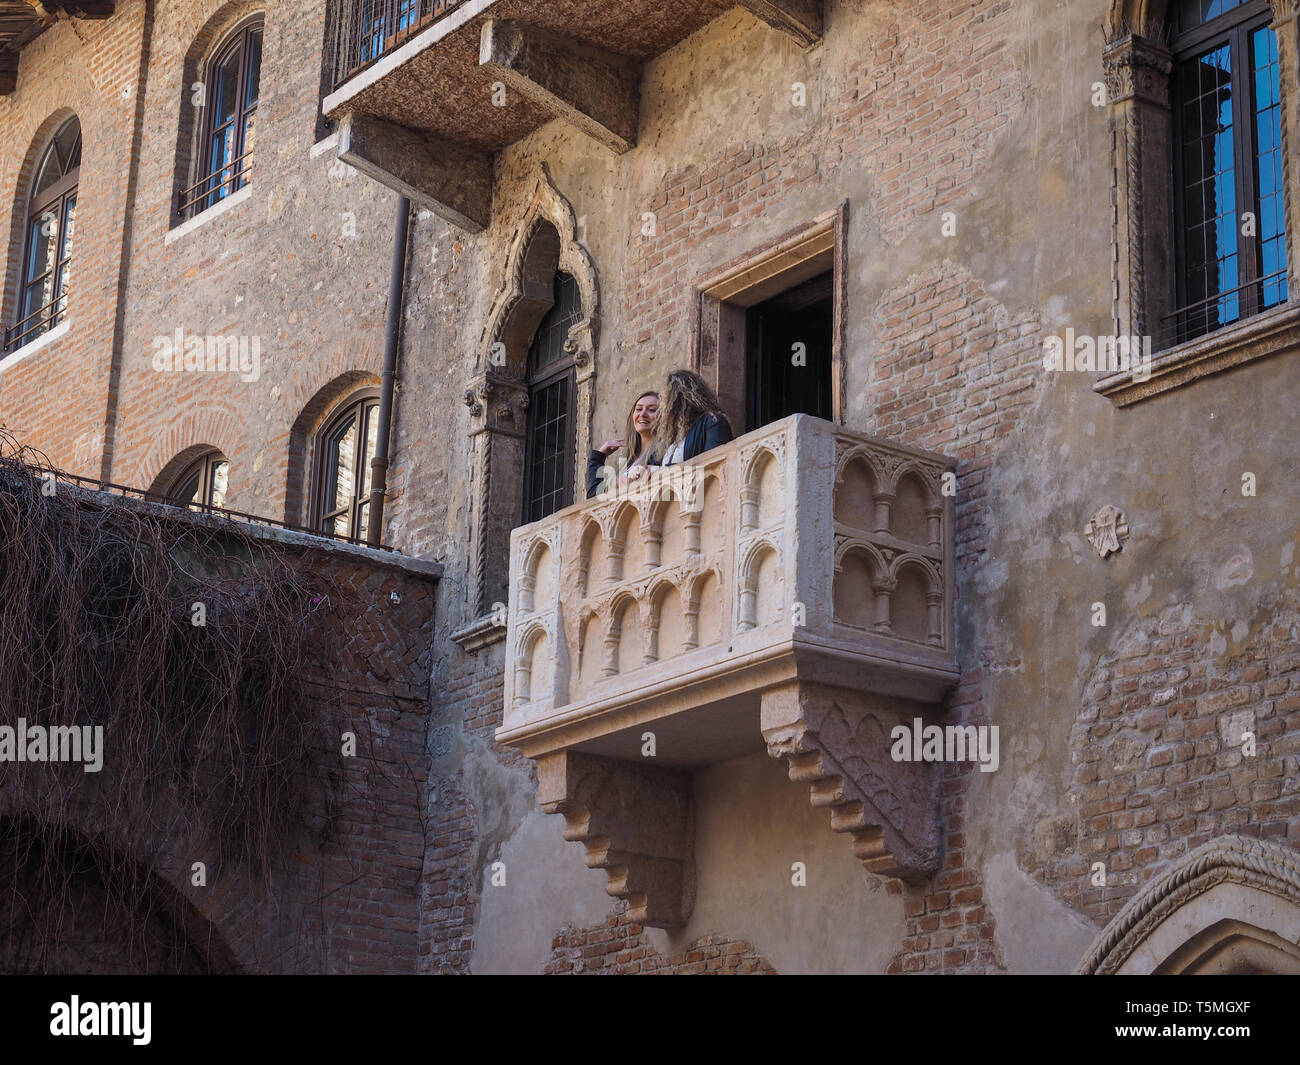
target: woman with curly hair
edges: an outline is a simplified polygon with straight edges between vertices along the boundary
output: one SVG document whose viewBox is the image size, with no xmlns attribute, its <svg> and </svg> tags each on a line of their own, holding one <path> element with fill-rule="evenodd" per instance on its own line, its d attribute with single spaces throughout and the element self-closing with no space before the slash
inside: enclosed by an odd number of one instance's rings
<svg viewBox="0 0 1300 1065">
<path fill-rule="evenodd" d="M 733 440 L 732 429 L 714 392 L 700 375 L 688 370 L 675 370 L 668 375 L 665 399 L 659 413 L 654 435 L 654 452 L 662 456 L 661 464 L 667 466 L 690 461 L 707 451 Z"/>
</svg>

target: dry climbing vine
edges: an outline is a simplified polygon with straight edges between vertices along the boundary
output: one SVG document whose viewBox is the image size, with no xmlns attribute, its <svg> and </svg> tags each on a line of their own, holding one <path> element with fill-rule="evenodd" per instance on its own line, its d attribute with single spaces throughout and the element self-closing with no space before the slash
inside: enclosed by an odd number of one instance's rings
<svg viewBox="0 0 1300 1065">
<path fill-rule="evenodd" d="M 164 897 L 190 883 L 190 856 L 217 863 L 205 876 L 236 875 L 271 895 L 277 864 L 287 860 L 306 826 L 318 841 L 329 829 L 332 775 L 321 766 L 323 720 L 306 687 L 306 673 L 330 656 L 329 627 L 322 616 L 332 590 L 296 572 L 284 554 L 230 522 L 130 503 L 59 483 L 45 460 L 0 430 L 0 725 L 103 727 L 103 769 L 88 774 L 82 762 L 0 762 L 0 919 L 0 972 L 111 969 L 195 970 L 213 966 L 194 952 L 194 934 L 178 916 L 194 909 Z M 133 957 L 101 957 L 111 946 L 93 942 L 92 925 L 117 929 L 111 949 Z M 147 871 L 170 863 L 165 881 Z"/>
</svg>

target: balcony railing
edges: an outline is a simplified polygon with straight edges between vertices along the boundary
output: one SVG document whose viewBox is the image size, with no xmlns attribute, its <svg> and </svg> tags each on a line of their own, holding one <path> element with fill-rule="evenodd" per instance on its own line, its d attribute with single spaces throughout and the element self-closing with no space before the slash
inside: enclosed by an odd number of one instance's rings
<svg viewBox="0 0 1300 1065">
<path fill-rule="evenodd" d="M 513 532 L 503 726 L 497 736 L 535 758 L 564 748 L 614 753 L 608 740 L 617 733 L 639 735 L 644 724 L 716 707 L 719 717 L 679 734 L 693 753 L 678 752 L 679 764 L 761 748 L 756 718 L 759 695 L 774 686 L 806 679 L 864 692 L 934 703 L 957 678 L 953 626 L 953 556 L 952 459 L 856 433 L 801 414 L 775 423 L 701 457 L 696 464 L 659 471 L 648 482 L 576 505 Z M 750 713 L 756 720 L 752 735 L 719 738 L 718 726 Z M 616 757 L 636 751 L 622 743 Z"/>
<path fill-rule="evenodd" d="M 223 164 L 211 173 L 193 184 L 182 192 L 178 206 L 178 215 L 187 220 L 206 210 L 247 185 L 252 173 L 254 149 L 250 149 L 242 155 Z"/>
<path fill-rule="evenodd" d="M 394 50 L 411 37 L 439 18 L 462 6 L 467 0 L 337 0 L 332 9 L 333 17 L 330 46 L 331 91 L 353 76 Z"/>
</svg>

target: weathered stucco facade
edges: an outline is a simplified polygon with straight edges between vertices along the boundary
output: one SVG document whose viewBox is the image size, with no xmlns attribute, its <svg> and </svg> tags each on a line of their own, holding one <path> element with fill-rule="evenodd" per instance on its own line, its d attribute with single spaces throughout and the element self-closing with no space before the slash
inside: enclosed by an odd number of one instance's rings
<svg viewBox="0 0 1300 1065">
<path fill-rule="evenodd" d="M 545 61 L 490 37 L 528 14 L 473 0 L 359 75 L 369 97 L 333 83 L 326 1 L 119 0 L 108 19 L 59 21 L 22 47 L 15 90 L 0 98 L 0 224 L 9 226 L 5 321 L 13 320 L 33 168 L 62 117 L 82 120 L 79 241 L 65 331 L 0 359 L 0 424 L 69 472 L 159 490 L 202 447 L 230 460 L 229 507 L 298 524 L 311 521 L 315 433 L 357 388 L 380 382 L 397 187 L 414 197 L 383 543 L 441 566 L 431 648 L 423 852 L 417 970 L 429 972 L 1067 972 L 1079 967 L 1295 966 L 1300 958 L 1300 608 L 1297 317 L 1291 304 L 1157 356 L 1151 380 L 1043 369 L 1048 337 L 1136 333 L 1159 277 L 1160 160 L 1134 161 L 1132 109 L 1159 109 L 1159 92 L 1107 42 L 1158 39 L 1156 4 L 843 0 L 700 5 L 591 3 L 603 40 L 583 38 L 584 4 L 547 5 L 571 35 L 640 64 L 610 67 L 608 99 L 557 119 L 528 87 L 546 81 Z M 553 810 L 580 819 L 573 790 L 551 793 L 541 752 L 501 743 L 523 622 L 510 530 L 519 523 L 526 347 L 544 308 L 533 289 L 559 269 L 578 280 L 580 317 L 573 331 L 578 466 L 591 444 L 620 434 L 630 401 L 678 367 L 697 367 L 739 411 L 745 403 L 735 324 L 792 264 L 796 281 L 833 274 L 833 417 L 840 432 L 948 460 L 955 478 L 937 497 L 951 536 L 926 540 L 952 577 L 941 607 L 955 670 L 939 692 L 899 687 L 892 696 L 930 724 L 998 727 L 999 763 L 941 762 L 893 798 L 933 829 L 934 865 L 868 866 L 861 818 L 851 844 L 764 725 L 676 760 L 683 834 L 672 857 L 693 881 L 691 903 L 666 922 L 639 920 L 635 884 L 615 894 L 619 854 L 590 869 Z M 266 21 L 255 164 L 246 191 L 184 223 L 174 196 L 192 180 L 192 88 L 217 41 L 260 10 Z M 155 339 L 176 332 L 259 337 L 262 364 L 256 377 L 154 370 Z M 1300 105 L 1293 4 L 1274 2 L 1286 137 Z M 856 787 L 892 758 L 858 736 L 830 754 L 823 777 Z M 1108 504 L 1128 522 L 1120 551 L 1099 557 L 1084 528 Z M 832 533 L 794 517 L 806 554 L 832 553 Z M 833 471 L 790 484 L 824 502 L 840 491 Z M 683 744 L 705 746 L 700 714 L 678 718 Z M 1216 955 L 1219 922 L 1233 922 L 1236 956 Z M 583 675 L 574 650 L 575 703 L 605 681 Z M 758 590 L 797 578 L 757 568 Z M 735 642 L 723 641 L 709 662 L 726 667 Z M 721 610 L 739 609 L 740 588 L 722 590 Z M 555 232 L 545 263 L 530 239 Z M 672 671 L 636 661 L 648 682 Z"/>
</svg>

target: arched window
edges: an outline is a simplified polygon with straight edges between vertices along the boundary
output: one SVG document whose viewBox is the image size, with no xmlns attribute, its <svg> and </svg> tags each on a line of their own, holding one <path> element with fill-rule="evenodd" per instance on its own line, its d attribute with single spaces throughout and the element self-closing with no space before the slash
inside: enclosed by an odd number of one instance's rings
<svg viewBox="0 0 1300 1065">
<path fill-rule="evenodd" d="M 579 287 L 575 279 L 566 273 L 556 272 L 554 283 L 553 303 L 540 322 L 527 353 L 527 425 L 525 441 L 525 480 L 523 518 L 525 523 L 538 520 L 572 503 L 574 478 L 575 366 L 572 352 L 564 350 L 570 329 L 582 317 Z"/>
<path fill-rule="evenodd" d="M 228 485 L 229 462 L 219 451 L 210 451 L 194 460 L 174 481 L 172 487 L 166 494 L 170 502 L 179 506 L 191 506 L 204 509 L 224 507 Z"/>
<path fill-rule="evenodd" d="M 12 351 L 36 338 L 61 322 L 66 314 L 74 242 L 78 179 L 82 148 L 81 127 L 75 116 L 60 126 L 38 163 L 28 205 L 21 283 L 15 324 L 5 332 L 5 351 Z"/>
<path fill-rule="evenodd" d="M 1258 0 L 1183 0 L 1173 5 L 1173 101 L 1175 140 L 1176 304 L 1168 338 L 1173 343 L 1197 337 L 1287 300 L 1287 271 L 1279 57 L 1270 7 Z"/>
<path fill-rule="evenodd" d="M 214 54 L 202 82 L 203 111 L 197 158 L 199 179 L 182 194 L 179 210 L 183 216 L 190 217 L 216 204 L 248 183 L 253 161 L 255 122 L 259 99 L 264 21 L 259 18 L 246 23 L 227 38 Z"/>
<path fill-rule="evenodd" d="M 364 542 L 367 535 L 370 481 L 370 463 L 376 451 L 379 394 L 372 390 L 353 397 L 325 425 L 316 438 L 313 501 L 313 526 L 332 535 Z"/>
</svg>

